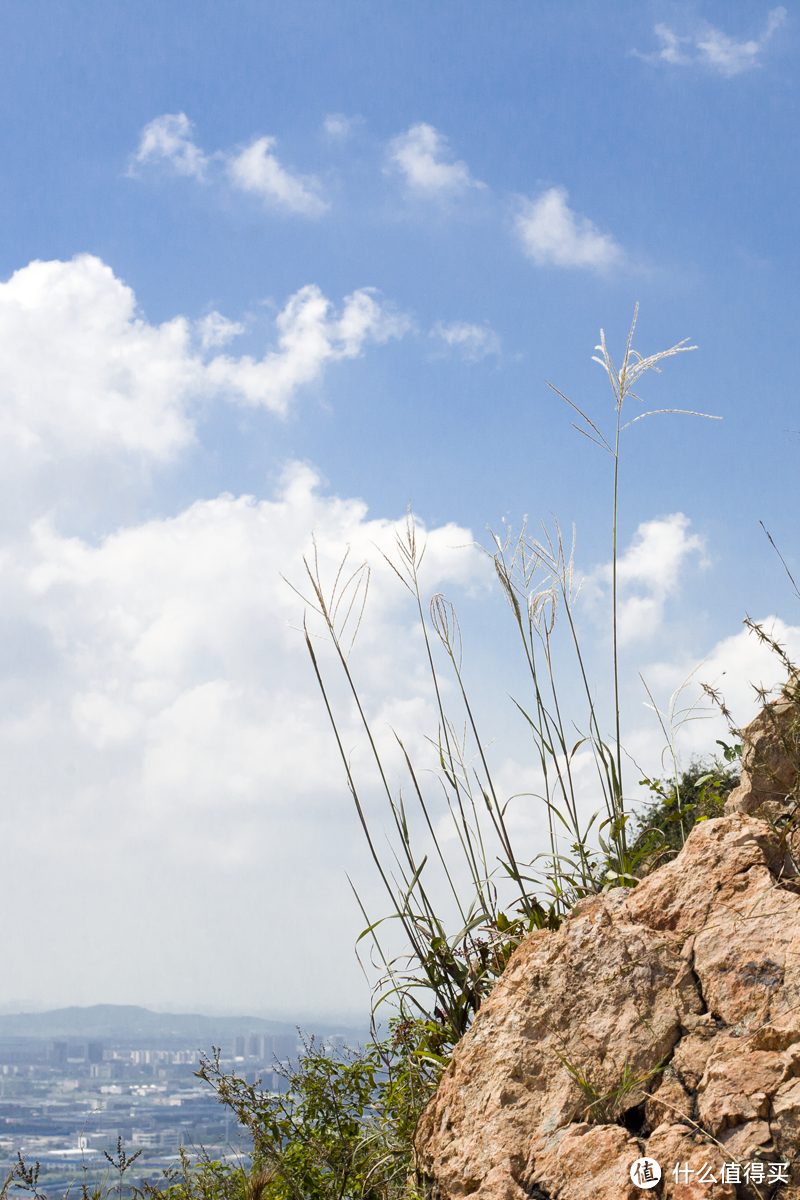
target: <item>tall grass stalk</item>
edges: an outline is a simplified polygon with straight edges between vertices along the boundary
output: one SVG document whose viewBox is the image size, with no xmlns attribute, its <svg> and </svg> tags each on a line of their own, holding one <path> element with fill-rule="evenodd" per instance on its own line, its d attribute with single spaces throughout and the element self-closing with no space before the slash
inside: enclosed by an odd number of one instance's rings
<svg viewBox="0 0 800 1200">
<path fill-rule="evenodd" d="M 671 413 L 696 416 L 718 420 L 722 418 L 689 410 L 671 408 L 644 411 L 623 424 L 623 413 L 626 400 L 644 401 L 635 390 L 646 371 L 662 372 L 657 364 L 666 358 L 698 348 L 686 345 L 688 338 L 666 350 L 644 357 L 632 347 L 639 307 L 637 302 L 628 336 L 621 366 L 617 370 L 607 348 L 604 331 L 600 333 L 600 344 L 594 348 L 602 354 L 593 358 L 606 372 L 614 394 L 615 422 L 611 438 L 607 438 L 585 412 L 550 383 L 551 388 L 566 401 L 581 418 L 583 425 L 572 424 L 575 429 L 614 458 L 612 501 L 612 643 L 616 764 L 618 788 L 616 796 L 617 819 L 622 822 L 621 838 L 625 844 L 621 730 L 620 725 L 619 658 L 618 649 L 618 527 L 621 435 L 630 426 L 647 416 Z"/>
<path fill-rule="evenodd" d="M 613 390 L 615 421 L 608 435 L 579 407 L 555 388 L 581 419 L 574 427 L 614 458 L 611 516 L 613 746 L 606 738 L 581 651 L 574 610 L 580 588 L 574 586 L 573 545 L 567 553 L 558 524 L 536 540 L 524 524 L 518 535 L 492 536 L 491 557 L 521 640 L 533 700 L 514 702 L 532 734 L 542 789 L 534 795 L 502 797 L 493 778 L 487 747 L 463 675 L 461 631 L 453 605 L 439 594 L 426 607 L 419 575 L 425 552 L 411 515 L 384 560 L 410 594 L 418 616 L 437 717 L 437 728 L 429 740 L 436 752 L 438 785 L 454 827 L 459 857 L 449 861 L 419 769 L 399 734 L 394 734 L 409 785 L 396 796 L 348 660 L 366 604 L 371 571 L 365 563 L 351 566 L 348 553 L 329 584 L 323 578 L 317 546 L 306 564 L 306 584 L 295 589 L 319 618 L 344 678 L 373 763 L 393 834 L 387 850 L 378 845 L 367 815 L 368 806 L 352 767 L 309 626 L 304 626 L 306 642 L 362 829 L 389 903 L 389 914 L 372 921 L 358 897 L 367 924 L 359 940 L 371 939 L 383 972 L 374 1003 L 392 999 L 402 1012 L 433 1023 L 444 1046 L 459 1040 L 521 937 L 537 926 L 555 927 L 578 898 L 609 885 L 635 885 L 637 858 L 627 845 L 621 742 L 618 617 L 618 539 L 621 437 L 642 417 L 687 409 L 647 410 L 625 421 L 627 400 L 642 400 L 635 390 L 645 371 L 658 371 L 661 360 L 695 348 L 681 343 L 646 358 L 632 348 L 638 305 L 619 370 L 612 362 L 602 330 L 597 360 L 606 372 Z M 509 804 L 526 799 L 543 804 L 551 843 L 548 855 L 533 855 L 514 840 L 508 818 Z M 562 698 L 565 663 L 557 658 L 556 618 L 564 613 L 566 642 L 578 680 L 583 716 L 566 715 Z M 583 818 L 575 776 L 576 755 L 592 755 L 603 806 L 593 817 Z M 457 722 L 446 709 L 434 649 L 437 641 L 444 653 L 461 711 Z M 379 930 L 385 920 L 398 921 L 408 946 L 402 956 L 393 955 Z M 434 862 L 456 917 L 457 932 L 447 933 L 440 890 L 430 878 Z M 422 854 L 406 802 L 409 795 L 423 823 L 429 853 Z M 604 806 L 606 814 L 593 834 L 593 825 Z"/>
</svg>

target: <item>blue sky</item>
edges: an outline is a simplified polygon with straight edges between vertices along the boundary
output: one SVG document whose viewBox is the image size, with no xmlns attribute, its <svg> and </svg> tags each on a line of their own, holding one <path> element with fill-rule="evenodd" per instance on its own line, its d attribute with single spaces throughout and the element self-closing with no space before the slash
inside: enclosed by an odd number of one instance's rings
<svg viewBox="0 0 800 1200">
<path fill-rule="evenodd" d="M 527 772 L 522 734 L 507 729 L 500 599 L 479 554 L 455 548 L 525 514 L 576 524 L 590 656 L 602 675 L 609 657 L 602 621 L 609 553 L 610 459 L 576 433 L 549 380 L 598 419 L 613 419 L 607 384 L 592 357 L 601 325 L 617 354 L 639 301 L 636 347 L 648 354 L 688 337 L 698 347 L 643 383 L 648 404 L 714 413 L 723 421 L 657 416 L 630 429 L 622 463 L 620 538 L 627 562 L 626 716 L 630 744 L 645 763 L 658 762 L 658 744 L 642 713 L 636 673 L 645 668 L 667 693 L 703 657 L 727 676 L 747 715 L 747 673 L 768 670 L 739 632 L 743 614 L 775 618 L 790 645 L 799 644 L 797 603 L 758 523 L 762 519 L 796 571 L 800 419 L 793 348 L 798 320 L 797 9 L 758 4 L 482 2 L 98 3 L 7 3 L 1 49 L 0 316 L 4 600 L 0 725 L 6 810 L 2 821 L 18 915 L 3 931 L 5 955 L 37 950 L 41 966 L 0 995 L 6 1007 L 109 1001 L 283 1012 L 363 1012 L 368 996 L 350 951 L 359 920 L 342 874 L 345 866 L 372 885 L 298 637 L 286 625 L 303 616 L 279 574 L 297 578 L 314 527 L 330 566 L 348 543 L 369 558 L 410 504 L 431 535 L 430 589 L 451 589 L 471 640 L 473 675 L 512 791 Z M 403 720 L 421 748 L 431 712 L 404 606 L 378 572 L 364 681 L 381 729 Z M 285 912 L 318 933 L 326 994 L 286 925 Z M 109 965 L 99 947 L 118 936 L 131 947 L 129 966 Z M 97 945 L 90 977 L 75 964 L 70 936 Z M 193 963 L 213 947 L 222 967 L 213 980 L 199 978 Z"/>
</svg>

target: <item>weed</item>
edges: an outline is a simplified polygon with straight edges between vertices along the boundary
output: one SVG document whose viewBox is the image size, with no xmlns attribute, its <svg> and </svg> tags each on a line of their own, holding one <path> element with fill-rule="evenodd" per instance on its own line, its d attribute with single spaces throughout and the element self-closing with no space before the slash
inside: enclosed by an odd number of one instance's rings
<svg viewBox="0 0 800 1200">
<path fill-rule="evenodd" d="M 619 370 L 610 358 L 602 330 L 599 362 L 611 382 L 615 424 L 607 437 L 585 412 L 564 396 L 583 424 L 574 426 L 614 458 L 611 513 L 613 742 L 605 738 L 578 639 L 574 611 L 578 591 L 573 582 L 573 547 L 566 548 L 558 525 L 534 539 L 524 523 L 518 536 L 492 537 L 491 557 L 518 631 L 533 700 L 514 701 L 532 735 L 542 790 L 528 798 L 542 804 L 550 835 L 550 853 L 531 858 L 513 841 L 507 817 L 510 804 L 525 797 L 500 795 L 462 672 L 462 637 L 455 609 L 444 596 L 435 595 L 426 610 L 419 581 L 424 551 L 411 516 L 396 537 L 394 554 L 382 556 L 416 607 L 438 712 L 438 728 L 431 738 L 438 759 L 438 781 L 456 833 L 457 861 L 448 861 L 419 772 L 399 734 L 395 737 L 409 777 L 408 793 L 394 794 L 349 662 L 368 596 L 369 567 L 343 561 L 329 586 L 323 580 L 316 546 L 306 565 L 305 587 L 295 589 L 321 620 L 363 731 L 394 835 L 388 854 L 378 849 L 309 629 L 305 627 L 306 643 L 340 753 L 347 782 L 371 855 L 389 899 L 389 913 L 375 922 L 363 909 L 366 926 L 358 941 L 369 938 L 381 972 L 374 1006 L 392 1000 L 403 1018 L 414 1017 L 439 1025 L 446 1045 L 453 1045 L 463 1034 L 520 940 L 534 928 L 556 928 L 578 898 L 611 886 L 636 886 L 639 866 L 649 853 L 640 845 L 629 848 L 627 830 L 630 819 L 623 796 L 617 634 L 617 542 L 621 435 L 644 416 L 686 410 L 650 410 L 625 419 L 642 376 L 667 358 L 694 348 L 681 343 L 646 358 L 632 348 L 636 312 Z M 554 630 L 558 613 L 563 617 L 572 664 L 579 680 L 583 713 L 577 719 L 566 714 L 559 691 L 564 667 L 556 664 Z M 574 773 L 577 754 L 592 754 L 604 810 L 585 820 L 581 815 Z M 437 642 L 443 650 L 461 712 L 456 719 L 446 709 L 433 649 Z M 401 925 L 406 951 L 398 957 L 384 948 L 381 926 L 387 919 Z M 439 884 L 433 885 L 434 870 L 448 891 L 457 922 L 455 933 L 445 929 Z M 407 806 L 408 796 L 422 818 L 430 853 L 419 852 Z"/>
<path fill-rule="evenodd" d="M 634 847 L 645 851 L 639 868 L 642 877 L 679 853 L 696 822 L 723 816 L 726 798 L 739 782 L 739 771 L 735 763 L 735 747 L 724 747 L 731 757 L 727 762 L 722 756 L 709 759 L 693 759 L 688 767 L 670 779 L 643 778 L 640 783 L 650 791 L 651 800 L 637 813 L 633 827 L 635 838 Z"/>
<path fill-rule="evenodd" d="M 116 1156 L 112 1157 L 105 1149 L 102 1153 L 118 1176 L 117 1193 L 119 1200 L 122 1200 L 124 1176 L 142 1152 L 141 1148 L 137 1150 L 130 1156 L 124 1151 L 121 1135 L 118 1139 Z"/>
<path fill-rule="evenodd" d="M 591 1124 L 605 1124 L 617 1122 L 631 1107 L 631 1097 L 641 1090 L 643 1085 L 663 1072 L 668 1058 L 663 1059 L 642 1074 L 636 1075 L 626 1058 L 617 1083 L 612 1088 L 602 1091 L 591 1078 L 588 1072 L 572 1063 L 563 1055 L 556 1051 L 557 1056 L 577 1084 L 583 1096 L 583 1102 L 575 1111 L 572 1119 L 585 1121 Z"/>
<path fill-rule="evenodd" d="M 356 1051 L 345 1048 L 329 1054 L 312 1039 L 306 1041 L 297 1065 L 278 1065 L 288 1089 L 277 1096 L 222 1070 L 218 1052 L 202 1061 L 198 1073 L 250 1133 L 254 1147 L 254 1177 L 263 1181 L 260 1194 L 263 1200 L 299 1200 L 312 1196 L 321 1200 L 412 1200 L 414 1190 L 410 1178 L 413 1167 L 412 1138 L 419 1114 L 434 1091 L 446 1063 L 441 1029 L 433 1022 L 393 1020 L 388 1038 Z"/>
</svg>

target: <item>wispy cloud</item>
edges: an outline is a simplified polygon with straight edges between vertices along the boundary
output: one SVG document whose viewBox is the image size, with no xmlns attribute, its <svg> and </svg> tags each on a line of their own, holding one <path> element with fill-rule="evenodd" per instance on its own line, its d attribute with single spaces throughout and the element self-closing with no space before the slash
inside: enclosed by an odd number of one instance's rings
<svg viewBox="0 0 800 1200">
<path fill-rule="evenodd" d="M 208 160 L 203 152 L 192 140 L 193 124 L 183 112 L 159 116 L 145 126 L 142 132 L 138 149 L 129 170 L 129 174 L 135 173 L 135 164 L 141 165 L 167 162 L 180 174 L 201 180 L 205 178 Z"/>
<path fill-rule="evenodd" d="M 466 322 L 454 322 L 446 325 L 440 321 L 431 329 L 429 336 L 441 340 L 450 348 L 458 353 L 465 361 L 476 362 L 489 355 L 500 353 L 500 341 L 496 333 L 487 325 L 478 325 Z"/>
<path fill-rule="evenodd" d="M 312 217 L 320 216 L 330 206 L 321 198 L 319 181 L 313 176 L 299 175 L 286 168 L 275 155 L 276 138 L 264 136 L 256 139 L 248 146 L 236 152 L 218 151 L 208 156 L 193 140 L 193 124 L 183 112 L 174 114 L 165 114 L 151 121 L 142 132 L 138 149 L 131 161 L 128 174 L 135 177 L 143 166 L 166 165 L 177 173 L 202 182 L 210 182 L 216 165 L 218 178 L 221 168 L 234 188 L 257 195 L 271 207 L 287 212 Z"/>
<path fill-rule="evenodd" d="M 705 24 L 695 34 L 680 36 L 663 23 L 656 25 L 654 31 L 661 44 L 661 49 L 645 54 L 633 50 L 633 54 L 649 63 L 682 66 L 698 65 L 708 67 L 726 77 L 731 77 L 762 65 L 760 58 L 775 31 L 783 24 L 787 15 L 786 9 L 780 5 L 769 12 L 766 27 L 760 37 L 754 40 L 738 41 L 711 25 Z"/>
<path fill-rule="evenodd" d="M 356 126 L 363 124 L 363 118 L 359 116 L 349 117 L 341 113 L 327 114 L 323 122 L 323 130 L 332 138 L 343 140 L 350 136 Z"/>
<path fill-rule="evenodd" d="M 392 140 L 389 145 L 390 162 L 402 172 L 410 189 L 420 194 L 430 196 L 458 192 L 468 187 L 485 188 L 485 184 L 473 178 L 466 164 L 462 161 L 452 161 L 447 139 L 432 126 L 420 122 Z"/>
<path fill-rule="evenodd" d="M 272 151 L 277 141 L 272 137 L 261 137 L 238 154 L 229 158 L 227 168 L 229 176 L 234 185 L 242 190 L 257 194 L 265 200 L 287 211 L 310 216 L 320 215 L 330 207 L 317 193 L 318 181 L 313 177 L 302 177 L 291 173 L 284 168 Z"/>
<path fill-rule="evenodd" d="M 579 217 L 567 204 L 568 194 L 563 187 L 553 187 L 534 200 L 525 199 L 516 219 L 516 227 L 526 253 L 539 265 L 552 265 L 569 268 L 585 268 L 602 270 L 620 261 L 624 256 L 621 248 L 610 235 L 601 233 L 589 218 Z"/>
<path fill-rule="evenodd" d="M 217 311 L 213 311 L 197 322 L 197 328 L 203 350 L 225 345 L 236 337 L 244 333 L 245 328 L 243 324 L 229 320 Z"/>
</svg>

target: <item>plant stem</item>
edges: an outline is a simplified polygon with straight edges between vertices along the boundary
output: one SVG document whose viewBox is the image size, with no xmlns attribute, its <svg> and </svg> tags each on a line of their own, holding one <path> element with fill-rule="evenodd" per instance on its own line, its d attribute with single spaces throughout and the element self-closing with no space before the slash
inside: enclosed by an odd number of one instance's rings
<svg viewBox="0 0 800 1200">
<path fill-rule="evenodd" d="M 615 729 L 617 772 L 619 795 L 614 798 L 615 815 L 619 815 L 622 801 L 622 777 L 618 654 L 617 605 L 617 528 L 618 506 L 619 454 L 622 407 L 622 401 L 620 397 L 617 414 L 613 495 L 612 546 L 612 613 L 613 665 L 615 708 Z M 625 843 L 624 827 L 621 832 L 623 847 Z"/>
</svg>

